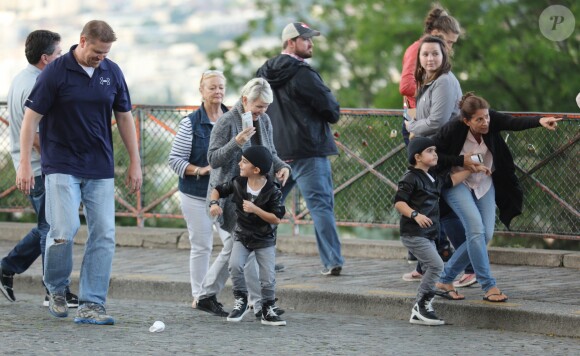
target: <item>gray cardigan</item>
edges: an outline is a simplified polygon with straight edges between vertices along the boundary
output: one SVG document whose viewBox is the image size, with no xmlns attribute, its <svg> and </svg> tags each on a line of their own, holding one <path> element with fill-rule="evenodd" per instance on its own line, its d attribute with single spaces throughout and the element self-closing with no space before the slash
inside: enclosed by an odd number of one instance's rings
<svg viewBox="0 0 580 356">
<path fill-rule="evenodd" d="M 208 151 L 208 162 L 212 168 L 209 181 L 207 200 L 209 202 L 211 193 L 216 185 L 230 181 L 235 177 L 239 175 L 239 168 L 238 164 L 241 159 L 243 149 L 247 148 L 251 146 L 251 140 L 240 147 L 235 139 L 238 133 L 242 131 L 242 125 L 241 116 L 243 112 L 243 108 L 241 100 L 236 103 L 232 109 L 221 116 L 217 121 L 211 133 Z M 269 173 L 273 179 L 273 172 L 277 172 L 283 168 L 288 168 L 290 172 L 290 166 L 284 162 L 278 157 L 273 141 L 273 131 L 270 119 L 267 114 L 263 114 L 258 119 L 259 121 L 260 137 L 264 146 L 270 149 L 273 157 L 273 170 Z M 220 205 L 223 210 L 223 214 L 218 220 L 222 228 L 229 232 L 233 231 L 236 219 L 235 212 L 235 205 L 231 201 L 231 196 L 226 199 L 220 199 Z"/>
<path fill-rule="evenodd" d="M 442 75 L 434 81 L 430 83 L 422 94 L 417 100 L 416 120 L 409 122 L 409 132 L 413 133 L 417 136 L 427 137 L 431 137 L 435 135 L 443 125 L 459 115 L 459 111 L 458 104 L 462 96 L 462 91 L 458 81 L 451 71 Z"/>
</svg>

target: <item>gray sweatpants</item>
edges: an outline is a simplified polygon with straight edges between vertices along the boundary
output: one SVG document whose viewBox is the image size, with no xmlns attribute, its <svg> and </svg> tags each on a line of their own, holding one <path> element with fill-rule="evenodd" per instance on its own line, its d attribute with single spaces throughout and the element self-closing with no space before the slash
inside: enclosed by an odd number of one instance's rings
<svg viewBox="0 0 580 356">
<path fill-rule="evenodd" d="M 420 284 L 418 288 L 417 301 L 425 294 L 435 291 L 435 284 L 439 279 L 444 267 L 444 263 L 439 255 L 434 241 L 428 239 L 420 236 L 401 236 L 401 241 L 403 244 L 417 259 L 421 263 L 423 271 L 423 276 Z"/>
</svg>

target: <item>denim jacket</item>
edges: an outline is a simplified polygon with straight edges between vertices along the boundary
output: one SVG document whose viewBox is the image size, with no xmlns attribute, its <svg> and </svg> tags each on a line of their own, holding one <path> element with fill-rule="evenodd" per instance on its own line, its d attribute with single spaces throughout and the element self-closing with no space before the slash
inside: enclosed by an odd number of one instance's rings
<svg viewBox="0 0 580 356">
<path fill-rule="evenodd" d="M 213 126 L 202 104 L 200 108 L 187 116 L 190 119 L 192 128 L 192 141 L 191 152 L 188 160 L 190 164 L 200 167 L 204 167 L 208 165 L 207 154 L 211 133 Z M 187 175 L 182 178 L 180 176 L 178 188 L 181 192 L 198 197 L 206 198 L 209 180 L 210 175 L 197 176 L 191 175 Z M 229 110 L 222 104 L 222 109 L 224 113 Z"/>
</svg>

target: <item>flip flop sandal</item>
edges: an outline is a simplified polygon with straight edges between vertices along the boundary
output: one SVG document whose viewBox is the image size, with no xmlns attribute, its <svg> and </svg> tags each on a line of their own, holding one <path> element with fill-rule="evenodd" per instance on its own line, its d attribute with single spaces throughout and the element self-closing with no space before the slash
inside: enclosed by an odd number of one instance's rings
<svg viewBox="0 0 580 356">
<path fill-rule="evenodd" d="M 453 286 L 456 288 L 461 288 L 468 287 L 478 282 L 475 274 L 465 274 L 457 281 L 453 282 Z"/>
<path fill-rule="evenodd" d="M 449 300 L 463 300 L 466 298 L 464 297 L 459 297 L 459 294 L 456 289 L 452 289 L 454 290 L 441 290 L 435 291 L 435 295 L 442 297 Z M 455 293 L 458 297 L 456 298 L 452 297 L 451 294 L 451 293 Z"/>
<path fill-rule="evenodd" d="M 508 300 L 507 295 L 505 299 L 498 300 L 490 299 L 490 297 L 497 296 L 506 296 L 501 292 L 499 293 L 494 293 L 483 297 L 483 300 L 489 302 L 496 303 L 505 302 Z"/>
</svg>

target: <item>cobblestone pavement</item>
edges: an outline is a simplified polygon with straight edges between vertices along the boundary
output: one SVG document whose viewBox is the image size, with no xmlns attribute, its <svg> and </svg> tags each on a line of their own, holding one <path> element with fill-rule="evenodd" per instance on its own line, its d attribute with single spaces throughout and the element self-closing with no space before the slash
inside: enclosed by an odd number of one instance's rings
<svg viewBox="0 0 580 356">
<path fill-rule="evenodd" d="M 412 325 L 405 321 L 383 320 L 379 318 L 325 314 L 310 314 L 289 312 L 284 316 L 288 323 L 286 327 L 263 326 L 248 314 L 241 323 L 230 323 L 222 319 L 192 309 L 184 303 L 131 300 L 109 300 L 107 312 L 116 318 L 116 326 L 77 325 L 73 323 L 74 308 L 68 318 L 60 319 L 50 316 L 46 308 L 41 306 L 41 296 L 20 293 L 18 303 L 8 303 L 4 300 L 0 301 L 0 349 L 2 354 L 36 355 L 53 354 L 86 355 L 136 354 L 159 355 L 182 353 L 206 355 L 216 354 L 289 355 L 519 355 L 580 355 L 580 340 L 533 334 L 480 329 L 449 325 L 438 327 L 429 327 Z M 148 328 L 156 320 L 162 320 L 166 325 L 165 331 L 160 333 L 149 333 Z"/>
</svg>

